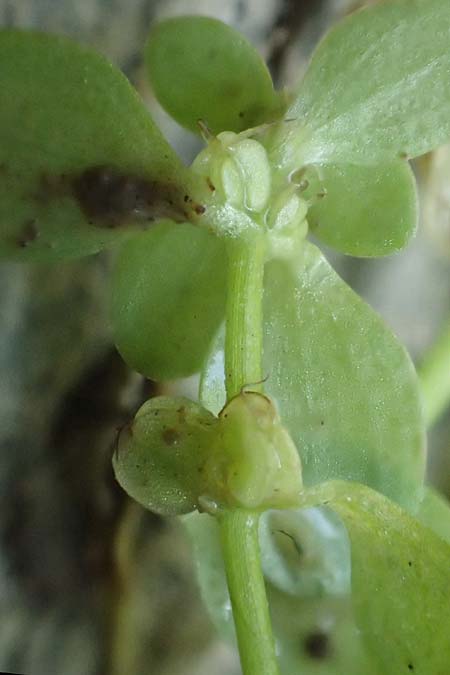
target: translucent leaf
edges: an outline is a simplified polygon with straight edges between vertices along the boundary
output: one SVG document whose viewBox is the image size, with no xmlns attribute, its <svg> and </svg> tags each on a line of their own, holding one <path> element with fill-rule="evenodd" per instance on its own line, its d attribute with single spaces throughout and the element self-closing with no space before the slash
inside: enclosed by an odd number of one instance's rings
<svg viewBox="0 0 450 675">
<path fill-rule="evenodd" d="M 160 103 L 175 120 L 192 131 L 199 132 L 198 119 L 203 120 L 214 134 L 225 130 L 238 132 L 280 116 L 281 108 L 267 67 L 253 46 L 238 32 L 218 20 L 206 17 L 191 17 L 187 16 L 168 19 L 156 25 L 151 32 L 146 49 L 146 62 L 152 86 Z"/>
<path fill-rule="evenodd" d="M 432 530 L 445 541 L 450 544 L 450 502 L 434 488 L 427 487 L 417 515 L 417 519 Z"/>
<path fill-rule="evenodd" d="M 261 525 L 261 548 L 270 608 L 282 675 L 292 675 L 297 672 L 318 675 L 334 675 L 341 672 L 347 675 L 375 675 L 364 649 L 354 620 L 349 593 L 349 557 L 347 533 L 334 514 L 326 509 L 307 509 L 303 511 L 278 511 L 268 513 Z M 235 641 L 232 613 L 220 547 L 220 539 L 216 520 L 208 515 L 195 513 L 183 519 L 193 543 L 200 587 L 204 601 L 219 632 L 226 640 Z M 296 585 L 297 576 L 288 592 L 283 590 L 287 576 L 280 587 L 276 568 L 280 561 L 279 551 L 275 552 L 273 545 L 267 538 L 267 527 L 271 522 L 273 513 L 281 520 L 273 526 L 285 528 L 284 541 L 293 548 L 293 555 L 299 560 L 299 553 L 287 535 L 305 533 L 303 555 L 299 565 L 304 586 Z M 333 584 L 332 592 L 328 593 L 331 563 L 327 559 L 329 554 L 343 575 L 337 586 Z M 342 560 L 336 558 L 336 544 L 329 535 L 337 525 L 339 530 L 338 538 L 344 547 Z M 292 570 L 290 550 L 285 549 L 287 568 Z M 297 522 L 293 525 L 290 514 L 295 514 Z"/>
<path fill-rule="evenodd" d="M 349 16 L 332 29 L 316 50 L 296 97 L 286 114 L 287 119 L 298 118 L 298 123 L 285 125 L 280 139 L 284 165 L 298 166 L 302 164 L 344 162 L 363 164 L 390 161 L 397 156 L 415 157 L 435 148 L 450 139 L 450 4 L 441 0 L 392 0 L 378 3 Z"/>
<path fill-rule="evenodd" d="M 334 478 L 359 481 L 376 489 L 408 508 L 417 509 L 422 493 L 425 453 L 425 439 L 416 373 L 406 352 L 376 314 L 340 279 L 316 247 L 306 242 L 298 258 L 290 265 L 281 260 L 268 262 L 265 279 L 264 310 L 265 337 L 264 342 L 265 391 L 278 403 L 281 420 L 293 438 L 301 457 L 304 483 L 306 487 Z M 202 378 L 201 396 L 205 406 L 214 412 L 223 399 L 223 348 L 218 340 Z"/>
<path fill-rule="evenodd" d="M 383 496 L 361 485 L 339 483 L 324 486 L 319 490 L 327 504 L 341 516 L 349 533 L 352 549 L 352 588 L 356 619 L 366 645 L 383 675 L 396 675 L 412 672 L 419 675 L 439 675 L 447 672 L 450 655 L 450 611 L 447 599 L 450 582 L 450 546 Z"/>
<path fill-rule="evenodd" d="M 205 230 L 186 224 L 166 223 L 158 223 L 151 229 L 126 243 L 117 260 L 113 278 L 112 318 L 114 338 L 120 352 L 130 367 L 155 380 L 170 379 L 190 375 L 201 368 L 212 339 L 223 318 L 226 292 L 226 257 L 223 242 Z"/>
<path fill-rule="evenodd" d="M 346 164 L 327 165 L 311 168 L 305 172 L 303 180 L 307 180 L 309 184 L 302 196 L 312 202 L 307 217 L 310 229 L 317 238 L 334 248 L 344 253 L 357 256 L 376 256 L 385 255 L 401 250 L 416 231 L 418 212 L 415 178 L 407 162 L 399 160 L 389 165 L 371 167 Z"/>
<path fill-rule="evenodd" d="M 325 596 L 312 599 L 303 599 L 285 594 L 269 586 L 268 595 L 274 632 L 276 637 L 278 656 L 282 675 L 357 675 L 382 675 L 375 667 L 372 659 L 367 653 L 355 620 L 350 596 L 339 597 L 333 596 Z"/>
<path fill-rule="evenodd" d="M 332 512 L 325 508 L 271 510 L 262 514 L 260 522 L 260 539 L 263 571 L 266 578 L 275 588 L 290 595 L 306 598 L 345 595 L 350 591 L 350 553 L 348 535 L 339 518 Z"/>
<path fill-rule="evenodd" d="M 185 398 L 155 397 L 146 402 L 138 411 L 133 421 L 122 429 L 119 435 L 113 458 L 113 464 L 116 478 L 127 493 L 147 509 L 168 516 L 186 513 L 198 508 L 198 498 L 203 492 L 203 469 L 217 422 L 215 417 L 199 405 Z"/>
<path fill-rule="evenodd" d="M 178 183 L 184 180 L 185 170 L 154 124 L 135 91 L 123 75 L 98 54 L 65 38 L 13 30 L 0 31 L 0 87 L 2 94 L 0 115 L 0 256 L 21 260 L 51 260 L 76 257 L 93 253 L 155 219 L 162 216 L 185 220 L 184 192 Z"/>
</svg>

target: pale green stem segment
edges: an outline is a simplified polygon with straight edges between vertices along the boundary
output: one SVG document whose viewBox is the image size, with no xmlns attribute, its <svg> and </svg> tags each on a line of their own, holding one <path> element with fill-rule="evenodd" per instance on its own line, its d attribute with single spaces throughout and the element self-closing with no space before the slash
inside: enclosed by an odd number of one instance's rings
<svg viewBox="0 0 450 675">
<path fill-rule="evenodd" d="M 245 240 L 239 239 L 228 241 L 228 292 L 226 316 L 225 364 L 227 401 L 239 394 L 243 386 L 250 385 L 253 392 L 262 389 L 262 306 L 265 251 L 265 239 L 260 232 Z"/>
<path fill-rule="evenodd" d="M 261 567 L 258 534 L 259 515 L 246 510 L 234 509 L 223 513 L 219 518 L 223 554 L 237 637 L 243 675 L 279 675 L 265 586 Z M 246 240 L 230 241 L 228 247 L 228 293 L 226 317 L 225 365 L 227 401 L 239 394 L 243 386 L 251 385 L 252 390 L 262 389 L 262 312 L 265 241 L 261 232 Z"/>
<path fill-rule="evenodd" d="M 245 510 L 235 509 L 220 516 L 221 539 L 228 584 L 230 594 L 243 674 L 248 675 L 279 675 L 279 671 L 276 656 L 260 559 L 258 536 L 258 527 L 259 515 Z"/>
<path fill-rule="evenodd" d="M 448 405 L 450 401 L 450 321 L 445 327 L 442 333 L 426 355 L 418 371 L 421 383 L 424 406 L 425 422 L 429 428 L 438 418 Z"/>
</svg>

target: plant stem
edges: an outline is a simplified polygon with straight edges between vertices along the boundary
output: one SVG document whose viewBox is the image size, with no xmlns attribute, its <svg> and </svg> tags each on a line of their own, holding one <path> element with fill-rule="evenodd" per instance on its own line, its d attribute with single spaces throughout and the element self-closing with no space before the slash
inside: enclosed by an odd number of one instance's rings
<svg viewBox="0 0 450 675">
<path fill-rule="evenodd" d="M 239 394 L 243 386 L 251 384 L 253 390 L 261 386 L 262 374 L 262 308 L 265 242 L 262 235 L 258 234 L 246 241 L 233 240 L 228 243 L 229 266 L 228 277 L 228 293 L 226 317 L 225 363 L 227 401 Z"/>
<path fill-rule="evenodd" d="M 242 667 L 244 675 L 279 675 L 263 575 L 261 567 L 258 534 L 259 514 L 239 509 L 235 509 L 224 513 L 219 518 L 223 553 Z M 243 386 L 252 384 L 252 389 L 262 388 L 262 309 L 265 242 L 261 233 L 247 240 L 230 241 L 228 248 L 229 260 L 228 293 L 226 317 L 225 364 L 227 401 L 239 394 Z"/>
<path fill-rule="evenodd" d="M 248 511 L 236 509 L 226 513 L 220 517 L 221 539 L 228 584 L 233 610 L 233 614 L 241 661 L 241 665 L 244 675 L 280 675 L 276 658 L 263 576 L 261 568 L 258 538 L 258 529 L 259 515 Z"/>
<path fill-rule="evenodd" d="M 426 355 L 419 369 L 419 377 L 421 382 L 424 405 L 425 420 L 428 428 L 434 423 L 450 402 L 450 322 L 449 322 Z"/>
</svg>

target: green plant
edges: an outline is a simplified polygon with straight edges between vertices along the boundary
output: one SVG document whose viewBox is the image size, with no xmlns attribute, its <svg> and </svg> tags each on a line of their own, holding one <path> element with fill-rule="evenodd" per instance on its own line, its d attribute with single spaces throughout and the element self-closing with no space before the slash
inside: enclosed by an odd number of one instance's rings
<svg viewBox="0 0 450 675">
<path fill-rule="evenodd" d="M 159 100 L 179 123 L 205 136 L 206 146 L 189 169 L 184 167 L 159 133 L 128 81 L 100 56 L 65 39 L 9 30 L 0 34 L 1 133 L 0 154 L 0 255 L 14 260 L 52 261 L 92 254 L 111 244 L 121 245 L 113 277 L 112 319 L 116 344 L 129 365 L 150 378 L 171 379 L 202 371 L 200 404 L 185 399 L 155 398 L 146 403 L 120 435 L 113 461 L 118 480 L 137 501 L 161 514 L 185 516 L 199 558 L 201 587 L 217 623 L 232 636 L 226 574 L 244 675 L 287 673 L 364 673 L 440 675 L 448 670 L 450 613 L 444 602 L 450 582 L 449 509 L 443 500 L 424 486 L 424 429 L 417 377 L 406 352 L 370 308 L 341 281 L 318 248 L 305 239 L 309 229 L 321 241 L 349 255 L 382 256 L 402 249 L 417 226 L 416 183 L 407 161 L 450 139 L 450 6 L 441 0 L 391 0 L 353 14 L 332 30 L 316 50 L 307 73 L 295 92 L 276 94 L 264 63 L 240 35 L 212 19 L 186 17 L 166 21 L 153 28 L 145 54 L 149 75 Z M 275 653 L 266 589 L 273 617 L 279 658 Z"/>
</svg>

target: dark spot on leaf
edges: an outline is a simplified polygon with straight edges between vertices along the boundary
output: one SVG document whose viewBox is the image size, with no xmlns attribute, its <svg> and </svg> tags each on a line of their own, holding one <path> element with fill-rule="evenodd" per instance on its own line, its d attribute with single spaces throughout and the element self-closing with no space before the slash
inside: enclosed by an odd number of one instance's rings
<svg viewBox="0 0 450 675">
<path fill-rule="evenodd" d="M 206 209 L 203 205 L 197 204 L 195 204 L 193 208 L 196 214 L 201 215 L 205 213 Z"/>
<path fill-rule="evenodd" d="M 37 222 L 34 218 L 25 223 L 17 241 L 18 245 L 22 248 L 26 248 L 31 244 L 36 241 L 39 236 L 39 231 L 37 227 Z"/>
<path fill-rule="evenodd" d="M 414 669 L 414 667 L 412 663 L 409 663 L 408 665 L 408 669 L 411 671 L 415 670 Z"/>
<path fill-rule="evenodd" d="M 168 446 L 172 446 L 177 445 L 180 439 L 180 435 L 178 431 L 174 428 L 166 428 L 162 433 L 162 438 L 164 443 Z"/>
<path fill-rule="evenodd" d="M 407 160 L 409 156 L 407 152 L 405 151 L 400 151 L 398 155 L 400 159 L 402 159 Z"/>
<path fill-rule="evenodd" d="M 105 166 L 94 166 L 86 169 L 71 179 L 71 190 L 81 209 L 88 219 L 101 227 L 114 228 L 129 224 L 133 224 L 151 221 L 158 218 L 170 218 L 178 222 L 185 221 L 185 214 L 181 207 L 176 205 L 180 198 L 178 189 L 172 184 L 165 182 L 153 181 L 131 174 L 124 173 L 113 167 Z"/>
<path fill-rule="evenodd" d="M 408 561 L 408 566 L 411 567 L 412 567 L 412 563 L 413 565 L 412 561 Z"/>
<path fill-rule="evenodd" d="M 186 410 L 185 406 L 181 406 L 178 410 L 177 408 L 178 420 L 179 424 L 184 424 L 186 417 Z"/>
<path fill-rule="evenodd" d="M 331 651 L 331 647 L 328 635 L 320 631 L 315 631 L 306 636 L 304 643 L 304 649 L 308 656 L 313 659 L 324 659 L 330 656 Z"/>
<path fill-rule="evenodd" d="M 209 176 L 208 178 L 207 176 L 206 180 L 208 187 L 209 188 L 211 192 L 215 192 L 216 189 Z"/>
<path fill-rule="evenodd" d="M 238 114 L 239 118 L 243 119 L 241 118 L 243 118 L 245 113 L 242 111 L 241 110 Z"/>
<path fill-rule="evenodd" d="M 321 426 L 324 426 L 325 423 L 324 420 L 321 420 L 320 423 Z"/>
</svg>

